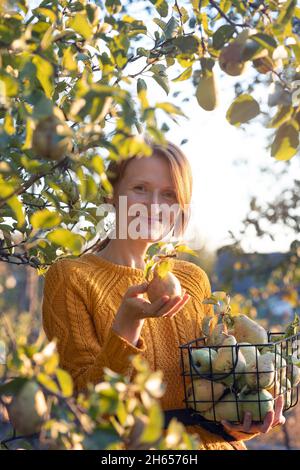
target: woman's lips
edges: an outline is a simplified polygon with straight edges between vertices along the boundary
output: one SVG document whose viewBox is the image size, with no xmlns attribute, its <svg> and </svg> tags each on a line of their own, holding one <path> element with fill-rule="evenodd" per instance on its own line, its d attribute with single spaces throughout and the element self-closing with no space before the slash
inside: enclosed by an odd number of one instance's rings
<svg viewBox="0 0 300 470">
<path fill-rule="evenodd" d="M 152 218 L 141 216 L 136 216 L 143 221 L 147 221 L 149 223 L 162 223 L 162 221 L 161 220 L 156 218 Z"/>
<path fill-rule="evenodd" d="M 160 223 L 162 222 L 158 219 L 154 219 L 148 218 L 148 222 L 153 223 Z"/>
</svg>

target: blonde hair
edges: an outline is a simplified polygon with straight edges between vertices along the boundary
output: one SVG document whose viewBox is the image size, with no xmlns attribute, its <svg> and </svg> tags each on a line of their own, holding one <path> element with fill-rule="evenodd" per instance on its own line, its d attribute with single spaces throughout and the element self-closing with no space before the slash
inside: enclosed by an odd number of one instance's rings
<svg viewBox="0 0 300 470">
<path fill-rule="evenodd" d="M 186 156 L 180 148 L 175 144 L 167 140 L 162 144 L 156 143 L 148 136 L 143 138 L 145 142 L 152 150 L 151 156 L 159 156 L 166 159 L 169 165 L 178 203 L 180 207 L 180 212 L 177 218 L 176 224 L 179 228 L 177 233 L 182 236 L 188 223 L 190 216 L 189 206 L 191 201 L 193 185 L 192 174 L 190 164 Z M 149 157 L 132 156 L 132 157 L 118 161 L 111 160 L 107 169 L 107 177 L 113 188 L 114 193 L 116 191 L 119 183 L 122 178 L 129 163 L 133 160 L 139 158 L 147 158 Z M 103 240 L 99 240 L 90 248 L 85 251 L 98 252 L 108 245 L 110 238 L 108 237 Z"/>
</svg>

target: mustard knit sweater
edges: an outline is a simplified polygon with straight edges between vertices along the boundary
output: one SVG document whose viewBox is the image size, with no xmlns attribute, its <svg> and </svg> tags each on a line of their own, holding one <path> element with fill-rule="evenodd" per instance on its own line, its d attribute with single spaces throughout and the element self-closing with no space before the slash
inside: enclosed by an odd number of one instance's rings
<svg viewBox="0 0 300 470">
<path fill-rule="evenodd" d="M 60 365 L 72 375 L 76 391 L 84 390 L 89 382 L 95 384 L 102 380 L 103 367 L 107 367 L 118 373 L 131 375 L 132 371 L 129 355 L 141 353 L 147 360 L 152 370 L 163 370 L 166 391 L 161 401 L 162 409 L 185 408 L 183 382 L 180 376 L 180 356 L 179 345 L 183 344 L 202 336 L 201 327 L 204 316 L 212 313 L 211 306 L 202 304 L 202 300 L 211 294 L 210 283 L 206 273 L 197 265 L 183 260 L 172 259 L 172 270 L 191 297 L 185 306 L 172 318 L 149 318 L 145 320 L 141 335 L 136 347 L 113 331 L 112 324 L 116 313 L 126 291 L 131 285 L 139 284 L 144 281 L 142 269 L 115 264 L 102 258 L 96 254 L 87 253 L 78 258 L 57 260 L 48 270 L 45 277 L 43 304 L 43 327 L 49 340 L 57 338 L 57 345 L 60 358 Z M 243 442 L 229 443 L 219 436 L 211 433 L 197 426 L 186 426 L 187 430 L 199 435 L 205 449 L 245 449 Z"/>
</svg>

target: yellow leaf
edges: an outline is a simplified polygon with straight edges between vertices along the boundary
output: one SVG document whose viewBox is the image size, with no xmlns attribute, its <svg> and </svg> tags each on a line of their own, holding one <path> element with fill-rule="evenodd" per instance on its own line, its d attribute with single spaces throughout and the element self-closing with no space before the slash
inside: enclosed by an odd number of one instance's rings
<svg viewBox="0 0 300 470">
<path fill-rule="evenodd" d="M 92 37 L 93 31 L 92 25 L 90 23 L 86 17 L 85 14 L 79 13 L 77 13 L 74 18 L 70 19 L 68 23 L 68 27 L 70 27 L 73 29 L 83 37 L 87 40 L 88 40 Z"/>
<path fill-rule="evenodd" d="M 196 257 L 198 257 L 198 254 L 193 250 L 187 246 L 185 245 L 178 245 L 174 247 L 177 252 L 182 252 L 190 254 Z"/>
<path fill-rule="evenodd" d="M 170 266 L 170 262 L 167 258 L 165 261 L 159 262 L 156 268 L 156 270 L 158 274 L 163 279 L 170 270 L 171 264 Z"/>
<path fill-rule="evenodd" d="M 297 126 L 292 121 L 287 124 L 283 124 L 278 130 L 271 148 L 271 155 L 277 159 L 275 160 L 282 160 L 282 161 L 291 159 L 297 152 L 298 147 L 299 143 L 299 132 Z"/>
<path fill-rule="evenodd" d="M 12 116 L 8 113 L 6 113 L 4 121 L 4 129 L 7 134 L 12 135 L 15 133 L 14 121 L 13 120 Z"/>
<path fill-rule="evenodd" d="M 32 137 L 34 128 L 34 124 L 33 120 L 32 120 L 27 117 L 26 122 L 26 136 L 25 141 L 22 147 L 22 150 L 24 150 L 32 148 Z"/>
<path fill-rule="evenodd" d="M 162 102 L 160 103 L 156 103 L 156 108 L 162 109 L 163 110 L 169 114 L 173 114 L 180 115 L 184 116 L 184 114 L 180 108 L 173 104 L 168 102 Z"/>
<path fill-rule="evenodd" d="M 71 47 L 66 48 L 64 51 L 62 63 L 63 67 L 70 71 L 77 71 L 77 63 L 74 57 Z"/>
<path fill-rule="evenodd" d="M 30 221 L 34 229 L 48 229 L 53 227 L 57 225 L 61 222 L 62 218 L 62 216 L 56 212 L 55 211 L 51 211 L 47 209 L 43 209 L 38 211 L 37 211 L 31 216 Z"/>
<path fill-rule="evenodd" d="M 37 69 L 37 77 L 41 84 L 44 90 L 46 95 L 48 98 L 52 98 L 53 93 L 54 91 L 53 78 L 53 74 L 54 72 L 53 67 L 48 61 L 37 55 L 33 57 L 32 61 L 36 67 Z"/>
<path fill-rule="evenodd" d="M 11 208 L 15 214 L 18 223 L 17 226 L 19 228 L 21 228 L 25 222 L 25 217 L 23 208 L 23 204 L 21 203 L 16 195 L 13 196 L 7 200 L 7 203 Z"/>
</svg>

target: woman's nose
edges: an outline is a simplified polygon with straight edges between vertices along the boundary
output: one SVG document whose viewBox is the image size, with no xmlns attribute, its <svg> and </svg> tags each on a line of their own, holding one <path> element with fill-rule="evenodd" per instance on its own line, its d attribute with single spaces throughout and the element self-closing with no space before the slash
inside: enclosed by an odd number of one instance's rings
<svg viewBox="0 0 300 470">
<path fill-rule="evenodd" d="M 156 204 L 157 206 L 160 202 L 160 196 L 158 192 L 153 191 L 150 195 L 151 204 L 154 205 Z"/>
</svg>

